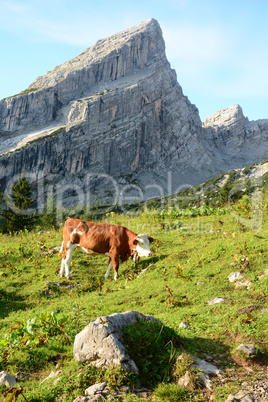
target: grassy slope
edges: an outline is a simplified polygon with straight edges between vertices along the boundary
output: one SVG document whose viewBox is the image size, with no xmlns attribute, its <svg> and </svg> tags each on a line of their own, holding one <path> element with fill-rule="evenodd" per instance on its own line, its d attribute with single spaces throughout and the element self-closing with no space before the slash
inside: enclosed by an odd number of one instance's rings
<svg viewBox="0 0 268 402">
<path fill-rule="evenodd" d="M 230 214 L 193 217 L 180 216 L 176 229 L 172 229 L 174 219 L 171 214 L 163 218 L 156 213 L 144 213 L 138 217 L 115 215 L 105 218 L 111 223 L 122 224 L 137 232 L 151 235 L 158 240 L 152 245 L 153 257 L 141 259 L 136 265 L 131 261 L 121 264 L 117 283 L 111 279 L 103 281 L 106 270 L 107 258 L 102 256 L 91 258 L 76 251 L 71 262 L 72 282 L 82 284 L 73 289 L 51 288 L 47 290 L 46 282 L 68 282 L 56 275 L 61 261 L 58 255 L 48 256 L 40 255 L 43 251 L 61 244 L 61 233 L 53 230 L 42 234 L 28 233 L 12 236 L 1 235 L 0 277 L 1 281 L 0 340 L 4 338 L 19 321 L 30 319 L 46 312 L 54 312 L 57 317 L 70 316 L 64 328 L 65 334 L 51 335 L 46 343 L 31 350 L 5 346 L 0 355 L 1 369 L 13 375 L 19 371 L 32 373 L 30 380 L 21 384 L 28 401 L 71 401 L 87 387 L 79 377 L 78 366 L 83 374 L 85 369 L 72 359 L 72 345 L 75 333 L 83 328 L 85 324 L 97 316 L 132 310 L 156 316 L 167 326 L 173 328 L 180 337 L 186 352 L 204 358 L 208 355 L 213 357 L 213 363 L 226 371 L 227 380 L 224 386 L 215 383 L 215 399 L 222 402 L 230 392 L 238 389 L 230 368 L 241 376 L 247 375 L 246 367 L 254 368 L 255 377 L 267 363 L 268 341 L 268 314 L 261 314 L 261 309 L 267 307 L 267 276 L 260 281 L 257 277 L 267 269 L 268 222 L 265 216 L 262 229 L 259 233 L 248 229 L 236 221 Z M 243 271 L 243 276 L 253 282 L 248 290 L 244 287 L 238 288 L 228 281 L 228 275 L 235 271 Z M 234 349 L 242 342 L 255 344 L 258 353 L 256 358 L 246 359 Z M 64 379 L 54 386 L 51 382 L 39 383 L 54 369 L 56 363 L 61 363 Z M 237 314 L 237 310 L 253 305 L 262 306 L 250 314 Z M 215 297 L 225 298 L 225 303 L 209 306 L 206 302 Z M 182 320 L 191 324 L 187 330 L 178 328 Z M 196 391 L 195 400 L 203 400 L 201 395 Z M 138 278 L 138 274 L 149 265 L 149 269 Z M 61 400 L 57 395 L 65 395 Z"/>
</svg>

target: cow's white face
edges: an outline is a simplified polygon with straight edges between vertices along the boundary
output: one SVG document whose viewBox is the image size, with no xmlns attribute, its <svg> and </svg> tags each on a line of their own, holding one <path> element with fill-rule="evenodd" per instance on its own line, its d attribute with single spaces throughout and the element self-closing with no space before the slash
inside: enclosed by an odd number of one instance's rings
<svg viewBox="0 0 268 402">
<path fill-rule="evenodd" d="M 136 251 L 140 257 L 147 257 L 152 256 L 152 253 L 149 246 L 149 240 L 146 234 L 140 234 L 136 236 L 133 243 L 136 250 Z"/>
</svg>

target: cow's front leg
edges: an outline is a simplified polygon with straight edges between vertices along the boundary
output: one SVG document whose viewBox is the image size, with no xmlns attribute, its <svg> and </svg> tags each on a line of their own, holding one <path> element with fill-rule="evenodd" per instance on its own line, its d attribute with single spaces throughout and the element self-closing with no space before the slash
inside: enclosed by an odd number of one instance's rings
<svg viewBox="0 0 268 402">
<path fill-rule="evenodd" d="M 67 279 L 70 279 L 70 265 L 73 252 L 77 245 L 78 244 L 73 244 L 70 242 L 68 242 L 67 246 L 67 250 L 65 260 L 65 275 Z"/>
<path fill-rule="evenodd" d="M 117 252 L 110 252 L 111 260 L 114 270 L 114 280 L 117 280 L 118 278 L 119 259 L 119 254 L 118 256 Z"/>
<path fill-rule="evenodd" d="M 65 261 L 63 257 L 61 263 L 60 274 L 59 272 L 60 277 L 63 277 L 65 272 Z"/>
</svg>

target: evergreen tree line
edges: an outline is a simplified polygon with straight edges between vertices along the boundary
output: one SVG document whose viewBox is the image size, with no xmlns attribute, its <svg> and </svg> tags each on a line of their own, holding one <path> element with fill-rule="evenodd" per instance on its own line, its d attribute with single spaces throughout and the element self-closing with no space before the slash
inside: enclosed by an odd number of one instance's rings
<svg viewBox="0 0 268 402">
<path fill-rule="evenodd" d="M 89 208 L 81 208 L 79 215 L 71 210 L 66 211 L 65 209 L 56 206 L 53 194 L 48 195 L 46 204 L 43 213 L 39 214 L 35 213 L 33 193 L 29 180 L 24 177 L 23 171 L 17 183 L 12 185 L 10 194 L 4 193 L 3 192 L 0 185 L 0 232 L 5 233 L 16 233 L 26 229 L 30 231 L 37 227 L 46 228 L 58 228 L 60 222 L 64 221 L 69 216 L 78 217 L 85 220 L 95 220 L 101 217 L 106 211 L 107 206 L 104 206 L 101 200 L 92 202 L 89 211 L 86 210 Z M 116 206 L 114 210 L 118 209 Z"/>
<path fill-rule="evenodd" d="M 101 218 L 107 211 L 107 205 L 103 205 L 102 200 L 92 201 L 89 211 L 86 207 L 79 210 L 79 217 L 77 211 L 67 211 L 56 206 L 53 194 L 48 195 L 46 204 L 44 208 L 44 212 L 40 214 L 35 213 L 33 196 L 31 186 L 29 180 L 24 177 L 23 171 L 18 182 L 12 185 L 10 194 L 4 194 L 0 185 L 0 232 L 5 233 L 15 233 L 25 229 L 30 231 L 38 226 L 42 228 L 57 228 L 60 222 L 65 220 L 69 215 L 86 220 L 95 220 Z M 225 205 L 231 194 L 231 201 L 238 201 L 244 195 L 250 195 L 252 191 L 250 179 L 246 179 L 246 191 L 235 192 L 232 196 L 231 192 L 235 178 L 235 171 L 233 171 L 226 182 L 219 191 L 219 199 L 221 205 Z M 128 210 L 133 212 L 141 210 L 143 206 L 133 202 L 133 204 L 126 204 L 122 207 L 117 204 L 108 210 L 120 213 Z M 152 205 L 148 203 L 147 207 L 158 209 L 160 200 L 151 200 Z"/>
<path fill-rule="evenodd" d="M 0 232 L 5 233 L 15 233 L 25 229 L 29 231 L 40 225 L 42 228 L 57 227 L 56 211 L 52 196 L 48 200 L 44 209 L 44 213 L 37 215 L 32 208 L 34 204 L 32 189 L 29 180 L 24 177 L 24 173 L 22 172 L 21 176 L 17 183 L 13 184 L 11 188 L 11 193 L 3 193 L 1 186 L 0 187 Z"/>
</svg>

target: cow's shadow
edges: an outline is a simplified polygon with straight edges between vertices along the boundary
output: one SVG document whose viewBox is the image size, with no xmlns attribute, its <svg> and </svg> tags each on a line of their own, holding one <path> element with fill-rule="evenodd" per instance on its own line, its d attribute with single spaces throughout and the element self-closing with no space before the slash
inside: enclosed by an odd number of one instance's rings
<svg viewBox="0 0 268 402">
<path fill-rule="evenodd" d="M 154 265 L 154 264 L 166 258 L 166 256 L 164 255 L 157 256 L 153 255 L 152 257 L 141 257 L 136 263 L 131 259 L 130 259 L 125 263 L 123 264 L 121 263 L 119 268 L 122 274 L 132 272 L 132 274 L 138 274 L 142 271 L 150 267 L 151 269 Z"/>
<path fill-rule="evenodd" d="M 153 255 L 150 257 L 141 257 L 139 261 L 135 264 L 138 265 L 139 265 L 143 268 L 142 269 L 151 264 L 154 264 L 165 259 L 168 256 L 164 255 Z"/>
</svg>

